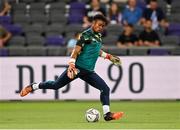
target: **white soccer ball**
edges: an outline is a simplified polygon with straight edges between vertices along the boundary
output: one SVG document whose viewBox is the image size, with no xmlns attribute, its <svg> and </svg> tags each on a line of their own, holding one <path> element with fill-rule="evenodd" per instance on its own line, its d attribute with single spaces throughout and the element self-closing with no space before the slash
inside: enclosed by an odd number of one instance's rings
<svg viewBox="0 0 180 130">
<path fill-rule="evenodd" d="M 97 109 L 91 108 L 92 109 L 88 109 L 85 114 L 85 117 L 88 122 L 96 122 L 100 120 L 100 113 Z"/>
</svg>

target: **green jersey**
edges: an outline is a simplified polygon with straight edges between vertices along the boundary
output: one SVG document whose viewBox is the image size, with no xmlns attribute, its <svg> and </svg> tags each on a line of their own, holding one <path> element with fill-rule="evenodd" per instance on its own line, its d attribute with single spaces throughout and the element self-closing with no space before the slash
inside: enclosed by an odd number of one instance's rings
<svg viewBox="0 0 180 130">
<path fill-rule="evenodd" d="M 77 45 L 81 46 L 82 48 L 82 49 L 76 60 L 76 66 L 78 66 L 83 69 L 91 71 L 94 71 L 95 65 L 100 53 L 101 48 L 102 44 L 102 37 L 100 33 L 96 33 L 90 28 L 86 30 L 81 34 L 80 40 L 78 40 Z"/>
</svg>

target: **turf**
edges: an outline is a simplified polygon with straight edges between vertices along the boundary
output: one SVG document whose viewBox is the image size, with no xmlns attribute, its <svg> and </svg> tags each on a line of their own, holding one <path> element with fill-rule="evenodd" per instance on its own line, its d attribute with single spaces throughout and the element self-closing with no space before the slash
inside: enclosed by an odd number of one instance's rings
<svg viewBox="0 0 180 130">
<path fill-rule="evenodd" d="M 180 129 L 180 101 L 158 101 L 154 102 L 150 101 L 146 102 L 138 101 L 116 101 L 111 103 L 111 111 L 125 111 L 125 116 L 120 120 L 117 121 L 105 122 L 102 117 L 99 122 L 93 123 L 87 123 L 84 117 L 84 114 L 86 110 L 92 107 L 97 109 L 101 111 L 101 104 L 97 101 L 60 101 L 36 102 L 24 101 L 22 102 L 0 102 L 0 128 L 9 129 L 9 128 L 20 129 L 20 128 L 27 129 L 55 129 L 67 129 L 65 128 L 72 129 L 176 129 Z"/>
</svg>

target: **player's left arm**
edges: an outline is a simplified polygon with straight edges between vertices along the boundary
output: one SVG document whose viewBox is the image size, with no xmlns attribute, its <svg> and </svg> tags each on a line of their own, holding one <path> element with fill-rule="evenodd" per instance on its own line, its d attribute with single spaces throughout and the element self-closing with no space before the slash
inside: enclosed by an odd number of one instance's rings
<svg viewBox="0 0 180 130">
<path fill-rule="evenodd" d="M 100 57 L 102 57 L 102 58 L 110 60 L 114 65 L 120 66 L 121 65 L 121 61 L 119 57 L 114 55 L 112 55 L 103 51 L 104 50 L 100 50 Z"/>
</svg>

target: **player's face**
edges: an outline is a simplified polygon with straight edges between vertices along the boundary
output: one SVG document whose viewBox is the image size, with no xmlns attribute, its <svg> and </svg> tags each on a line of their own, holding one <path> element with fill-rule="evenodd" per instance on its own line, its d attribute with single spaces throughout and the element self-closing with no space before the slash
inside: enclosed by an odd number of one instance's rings
<svg viewBox="0 0 180 130">
<path fill-rule="evenodd" d="M 102 32 L 104 29 L 106 25 L 104 21 L 100 20 L 97 20 L 93 22 L 92 27 L 93 31 L 96 32 Z"/>
</svg>

